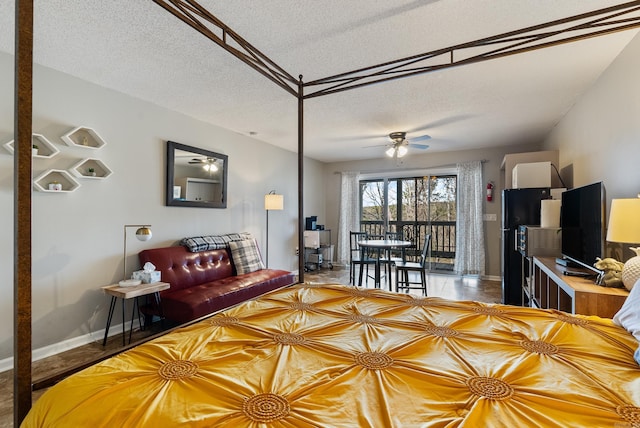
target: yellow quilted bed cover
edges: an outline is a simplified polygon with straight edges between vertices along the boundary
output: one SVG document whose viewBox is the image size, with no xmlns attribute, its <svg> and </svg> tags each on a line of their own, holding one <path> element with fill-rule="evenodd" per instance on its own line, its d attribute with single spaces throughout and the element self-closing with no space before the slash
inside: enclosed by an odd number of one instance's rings
<svg viewBox="0 0 640 428">
<path fill-rule="evenodd" d="M 631 335 L 608 319 L 570 315 L 555 311 L 412 296 L 339 285 L 309 285 L 299 284 L 261 297 L 137 347 L 76 374 L 50 389 L 35 404 L 22 426 L 119 427 L 407 427 L 640 427 L 640 368 L 632 356 L 638 344 Z"/>
</svg>

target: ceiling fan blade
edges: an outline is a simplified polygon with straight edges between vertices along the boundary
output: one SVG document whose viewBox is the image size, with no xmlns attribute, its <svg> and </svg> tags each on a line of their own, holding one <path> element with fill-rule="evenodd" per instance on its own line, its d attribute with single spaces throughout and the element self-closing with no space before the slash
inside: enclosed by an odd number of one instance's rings
<svg viewBox="0 0 640 428">
<path fill-rule="evenodd" d="M 429 145 L 419 144 L 415 144 L 411 143 L 410 146 L 411 147 L 419 149 L 425 149 L 429 148 Z"/>
<path fill-rule="evenodd" d="M 467 114 L 460 114 L 458 115 L 450 116 L 435 120 L 431 122 L 411 129 L 406 132 L 410 133 L 414 133 L 427 130 L 446 125 L 457 122 L 466 120 L 472 118 L 477 115 Z"/>
<path fill-rule="evenodd" d="M 414 137 L 413 137 L 409 139 L 411 143 L 416 142 L 424 141 L 432 139 L 431 138 L 431 136 L 427 134 L 423 134 L 425 135 Z"/>
<path fill-rule="evenodd" d="M 364 146 L 361 148 L 369 148 L 386 147 L 391 146 L 391 144 L 381 144 L 377 145 Z"/>
</svg>

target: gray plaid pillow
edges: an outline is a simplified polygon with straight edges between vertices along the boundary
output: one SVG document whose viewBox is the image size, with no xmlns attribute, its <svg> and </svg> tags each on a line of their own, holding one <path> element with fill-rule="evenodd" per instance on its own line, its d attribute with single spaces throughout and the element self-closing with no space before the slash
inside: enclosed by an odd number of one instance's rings
<svg viewBox="0 0 640 428">
<path fill-rule="evenodd" d="M 230 250 L 232 259 L 238 275 L 253 272 L 259 270 L 265 269 L 265 265 L 262 261 L 255 239 L 246 239 L 248 240 L 237 241 L 233 241 L 229 243 Z"/>
<path fill-rule="evenodd" d="M 240 233 L 234 233 L 219 235 L 198 236 L 194 237 L 184 238 L 180 241 L 180 245 L 187 247 L 190 252 L 195 252 L 227 248 L 230 242 L 245 240 L 253 238 L 249 232 L 242 232 Z"/>
</svg>

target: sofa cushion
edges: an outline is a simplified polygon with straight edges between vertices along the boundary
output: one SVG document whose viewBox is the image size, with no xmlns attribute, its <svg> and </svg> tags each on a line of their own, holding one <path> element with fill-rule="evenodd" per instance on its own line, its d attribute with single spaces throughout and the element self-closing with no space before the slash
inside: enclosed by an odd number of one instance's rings
<svg viewBox="0 0 640 428">
<path fill-rule="evenodd" d="M 261 258 L 255 239 L 246 239 L 248 240 L 230 242 L 229 245 L 232 259 L 238 275 L 246 274 L 260 270 L 265 269 L 265 266 Z"/>
<path fill-rule="evenodd" d="M 228 277 L 234 275 L 233 268 L 228 249 L 208 250 L 195 253 L 189 252 L 184 246 L 174 246 L 144 250 L 139 253 L 139 258 L 141 266 L 148 262 L 152 262 L 161 273 L 161 280 L 171 284 L 170 291 L 186 288 Z M 161 295 L 165 294 L 164 290 Z"/>
<path fill-rule="evenodd" d="M 295 275 L 288 271 L 269 269 L 265 269 L 247 274 L 234 276 L 184 289 L 173 291 L 169 289 L 166 294 L 162 294 L 163 316 L 178 323 L 187 322 L 205 316 L 261 295 L 273 290 L 295 283 Z"/>
<path fill-rule="evenodd" d="M 199 236 L 184 238 L 180 241 L 180 245 L 187 247 L 190 252 L 195 252 L 227 248 L 230 242 L 245 240 L 253 238 L 249 232 L 242 232 L 240 233 L 234 233 L 219 235 L 215 235 Z"/>
</svg>

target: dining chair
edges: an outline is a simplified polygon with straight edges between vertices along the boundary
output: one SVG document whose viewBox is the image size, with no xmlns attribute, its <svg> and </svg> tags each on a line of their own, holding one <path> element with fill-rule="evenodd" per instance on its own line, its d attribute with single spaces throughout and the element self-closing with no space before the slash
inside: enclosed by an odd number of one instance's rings
<svg viewBox="0 0 640 428">
<path fill-rule="evenodd" d="M 398 250 L 390 250 L 388 256 L 391 263 L 393 263 L 396 261 L 403 261 L 402 254 L 405 250 L 400 251 Z M 396 240 L 400 241 L 405 240 L 401 232 L 385 232 L 385 239 L 390 240 Z"/>
<path fill-rule="evenodd" d="M 408 291 L 411 289 L 422 289 L 423 295 L 427 296 L 426 275 L 426 261 L 431 239 L 431 234 L 426 235 L 419 262 L 400 261 L 395 263 L 396 275 L 395 273 L 396 288 L 396 292 L 402 289 Z M 411 272 L 418 272 L 420 276 L 420 282 L 411 280 L 409 273 Z"/>
<path fill-rule="evenodd" d="M 391 270 L 389 256 L 389 250 L 381 250 L 370 248 L 368 251 L 368 257 L 374 260 L 379 259 L 380 266 L 384 268 L 383 274 L 381 271 L 381 279 L 383 275 L 388 286 L 389 284 Z M 367 239 L 370 240 L 380 240 L 391 239 L 385 234 L 368 234 Z"/>
<path fill-rule="evenodd" d="M 355 284 L 355 273 L 356 275 L 355 267 L 359 265 L 360 271 L 358 285 L 362 286 L 362 269 L 366 267 L 366 274 L 369 278 L 369 273 L 368 269 L 369 265 L 373 265 L 376 263 L 376 259 L 368 256 L 359 245 L 358 242 L 364 240 L 369 239 L 367 232 L 358 232 L 350 231 L 350 260 L 349 258 L 350 269 L 349 284 Z"/>
<path fill-rule="evenodd" d="M 395 266 L 395 262 L 402 262 L 406 260 L 402 256 L 405 251 L 404 247 L 401 251 L 392 249 L 388 250 L 385 257 L 388 268 L 389 278 L 392 278 L 392 272 Z M 384 239 L 391 240 L 404 240 L 402 232 L 385 232 Z"/>
</svg>

